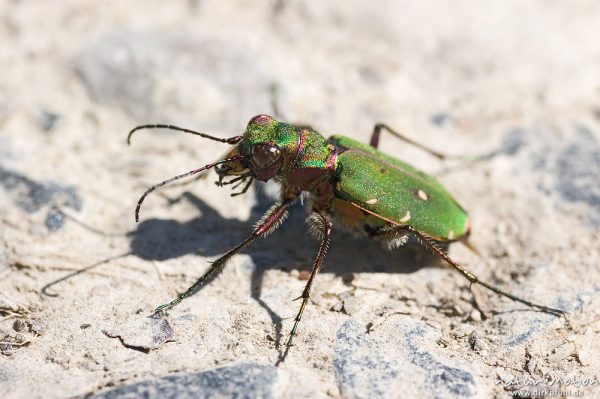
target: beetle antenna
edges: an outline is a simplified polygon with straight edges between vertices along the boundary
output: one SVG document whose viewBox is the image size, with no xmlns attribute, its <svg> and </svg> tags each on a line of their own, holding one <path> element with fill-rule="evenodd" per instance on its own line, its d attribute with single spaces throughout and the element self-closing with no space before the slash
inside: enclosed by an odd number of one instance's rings
<svg viewBox="0 0 600 399">
<path fill-rule="evenodd" d="M 154 185 L 145 191 L 138 201 L 135 211 L 135 218 L 136 222 L 139 222 L 139 212 L 142 204 L 145 199 L 150 193 L 159 188 L 175 181 L 198 173 L 224 163 L 234 161 L 241 160 L 246 157 L 239 155 L 206 165 L 202 168 L 196 169 L 169 179 Z"/>
<path fill-rule="evenodd" d="M 236 144 L 241 140 L 242 136 L 236 136 L 229 138 L 224 139 L 216 137 L 203 133 L 184 128 L 166 124 L 150 124 L 138 126 L 131 130 L 128 135 L 127 139 L 127 143 L 130 145 L 131 137 L 135 131 L 146 129 L 156 129 L 160 128 L 179 131 L 196 135 L 216 141 L 229 144 Z"/>
</svg>

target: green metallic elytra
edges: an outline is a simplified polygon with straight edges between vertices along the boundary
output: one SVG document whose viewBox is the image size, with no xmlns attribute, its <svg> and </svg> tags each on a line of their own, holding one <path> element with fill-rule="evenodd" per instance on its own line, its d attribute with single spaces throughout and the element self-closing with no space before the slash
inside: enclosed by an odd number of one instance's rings
<svg viewBox="0 0 600 399">
<path fill-rule="evenodd" d="M 389 223 L 411 226 L 439 241 L 460 239 L 469 233 L 469 219 L 467 214 L 446 189 L 432 177 L 421 172 L 407 164 L 384 154 L 374 148 L 342 136 L 333 136 L 330 140 L 341 152 L 337 159 L 335 195 L 356 205 L 378 217 Z"/>
<path fill-rule="evenodd" d="M 542 311 L 561 316 L 563 311 L 534 303 L 502 290 L 480 279 L 450 258 L 447 253 L 438 247 L 437 242 L 464 240 L 469 235 L 470 223 L 468 215 L 447 190 L 432 177 L 399 160 L 377 150 L 379 135 L 383 130 L 442 159 L 444 155 L 423 146 L 382 124 L 376 125 L 369 146 L 339 135 L 326 139 L 311 127 L 281 123 L 266 115 L 260 115 L 251 119 L 244 133 L 240 136 L 223 139 L 194 131 L 169 125 L 144 125 L 131 130 L 127 142 L 135 131 L 148 128 L 166 128 L 192 134 L 235 146 L 221 160 L 180 175 L 150 187 L 142 196 L 138 202 L 135 214 L 137 222 L 140 207 L 147 195 L 159 187 L 214 167 L 219 177 L 218 184 L 244 187 L 236 195 L 245 193 L 254 180 L 268 181 L 272 179 L 281 185 L 281 201 L 273 205 L 258 222 L 248 238 L 213 262 L 210 268 L 188 289 L 174 300 L 157 308 L 156 313 L 168 310 L 195 292 L 221 271 L 229 259 L 258 238 L 268 235 L 282 223 L 289 207 L 300 195 L 308 193 L 312 199 L 312 213 L 309 221 L 320 242 L 310 276 L 301 296 L 302 302 L 294 322 L 285 350 L 280 357 L 280 362 L 287 356 L 309 298 L 313 282 L 323 263 L 333 230 L 332 218 L 374 239 L 396 242 L 411 234 L 417 237 L 423 245 L 451 265 L 473 284 L 478 284 L 498 294 Z"/>
</svg>

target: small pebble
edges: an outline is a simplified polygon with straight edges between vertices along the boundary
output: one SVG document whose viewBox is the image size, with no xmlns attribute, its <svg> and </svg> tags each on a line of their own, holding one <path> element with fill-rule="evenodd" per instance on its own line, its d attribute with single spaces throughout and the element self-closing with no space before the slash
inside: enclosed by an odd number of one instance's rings
<svg viewBox="0 0 600 399">
<path fill-rule="evenodd" d="M 476 309 L 475 309 L 471 312 L 470 317 L 471 319 L 476 322 L 480 322 L 482 320 L 480 311 Z"/>
<path fill-rule="evenodd" d="M 32 321 L 29 327 L 30 332 L 31 332 L 37 335 L 41 335 L 43 332 L 45 328 L 44 324 L 40 321 L 39 320 L 36 320 Z"/>
<path fill-rule="evenodd" d="M 27 324 L 24 320 L 18 319 L 13 323 L 13 330 L 17 332 L 20 332 L 26 329 L 27 328 Z"/>
<path fill-rule="evenodd" d="M 585 349 L 582 349 L 578 351 L 578 358 L 581 365 L 585 366 L 589 366 L 591 362 L 591 356 L 592 358 L 591 352 Z"/>
</svg>

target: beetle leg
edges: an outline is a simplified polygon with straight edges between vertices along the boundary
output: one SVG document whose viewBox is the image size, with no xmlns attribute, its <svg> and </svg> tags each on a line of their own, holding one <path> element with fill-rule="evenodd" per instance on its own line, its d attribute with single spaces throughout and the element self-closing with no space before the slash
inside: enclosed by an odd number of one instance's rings
<svg viewBox="0 0 600 399">
<path fill-rule="evenodd" d="M 302 303 L 298 312 L 294 320 L 294 324 L 287 342 L 285 350 L 278 363 L 283 362 L 287 356 L 292 344 L 293 338 L 296 334 L 298 326 L 310 296 L 310 292 L 315 278 L 321 267 L 330 243 L 332 228 L 332 223 L 329 217 L 320 211 L 316 211 L 311 221 L 312 223 L 312 227 L 321 237 L 321 243 L 317 255 L 313 264 L 312 270 L 307 283 L 300 298 L 302 298 Z"/>
<path fill-rule="evenodd" d="M 409 232 L 404 229 L 394 225 L 386 227 L 380 228 L 375 228 L 367 224 L 364 225 L 364 229 L 368 236 L 368 237 L 379 240 L 386 241 L 388 249 L 393 249 L 398 248 L 404 246 L 408 242 L 408 238 Z"/>
<path fill-rule="evenodd" d="M 504 296 L 512 300 L 526 305 L 532 308 L 538 309 L 543 312 L 558 316 L 564 316 L 566 312 L 561 310 L 534 303 L 507 292 L 497 287 L 479 279 L 477 276 L 454 261 L 449 257 L 447 253 L 438 247 L 429 236 L 420 232 L 409 226 L 401 226 L 400 229 L 413 233 L 419 238 L 423 245 L 433 251 L 437 255 L 438 255 L 470 281 L 471 284 L 478 284 L 490 290 L 499 295 Z"/>
<path fill-rule="evenodd" d="M 257 223 L 253 232 L 247 239 L 230 250 L 213 262 L 211 266 L 194 284 L 172 301 L 166 304 L 161 305 L 155 309 L 154 315 L 156 315 L 170 309 L 186 298 L 194 294 L 203 286 L 214 279 L 222 270 L 228 260 L 235 254 L 250 244 L 259 237 L 268 235 L 278 227 L 283 221 L 287 213 L 287 209 L 291 204 L 291 202 L 284 202 L 273 205 L 263 216 Z"/>
<path fill-rule="evenodd" d="M 398 226 L 394 225 L 390 226 L 377 228 L 367 224 L 365 224 L 364 229 L 368 236 L 371 238 L 384 240 L 389 239 L 395 239 L 400 238 L 409 234 L 409 232 L 404 229 L 404 226 Z"/>
<path fill-rule="evenodd" d="M 380 135 L 382 130 L 384 130 L 403 141 L 404 141 L 438 158 L 439 159 L 454 158 L 453 156 L 447 155 L 434 150 L 419 143 L 407 137 L 402 133 L 395 131 L 385 124 L 379 123 L 375 125 L 370 141 L 370 145 L 375 148 L 379 147 L 378 146 Z"/>
</svg>

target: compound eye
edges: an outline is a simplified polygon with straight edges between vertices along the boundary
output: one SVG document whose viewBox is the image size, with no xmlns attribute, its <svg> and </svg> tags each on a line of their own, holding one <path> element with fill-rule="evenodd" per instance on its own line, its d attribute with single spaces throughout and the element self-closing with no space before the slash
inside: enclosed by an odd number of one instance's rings
<svg viewBox="0 0 600 399">
<path fill-rule="evenodd" d="M 257 144 L 252 148 L 251 152 L 252 162 L 257 168 L 264 169 L 268 168 L 274 165 L 281 157 L 281 152 L 279 148 L 275 146 L 268 144 Z"/>
</svg>

